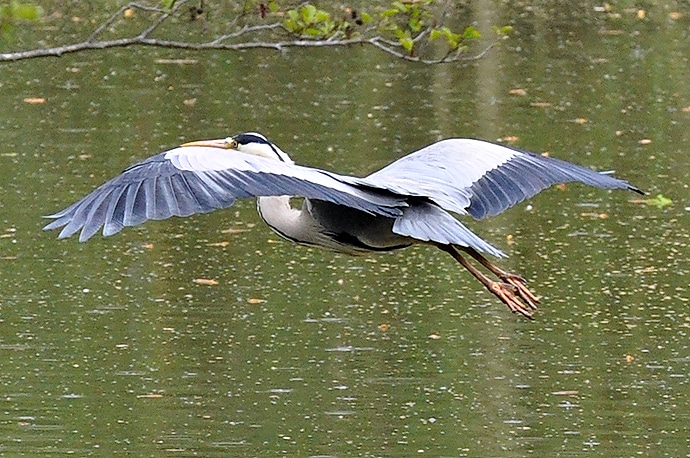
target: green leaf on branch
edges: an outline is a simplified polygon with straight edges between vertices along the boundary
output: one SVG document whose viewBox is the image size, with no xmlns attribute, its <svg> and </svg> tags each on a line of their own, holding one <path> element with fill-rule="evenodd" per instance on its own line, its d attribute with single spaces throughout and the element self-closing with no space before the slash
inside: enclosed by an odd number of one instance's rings
<svg viewBox="0 0 690 458">
<path fill-rule="evenodd" d="M 399 39 L 400 43 L 405 50 L 411 53 L 414 46 L 414 42 L 412 38 L 408 37 L 404 37 Z"/>
<path fill-rule="evenodd" d="M 494 32 L 500 37 L 504 37 L 506 38 L 512 33 L 513 27 L 508 25 L 509 26 L 498 27 L 494 27 Z"/>
<path fill-rule="evenodd" d="M 444 26 L 445 27 L 436 28 L 431 31 L 430 36 L 430 40 L 434 40 L 442 38 L 445 38 L 446 42 L 448 46 L 451 50 L 456 50 L 460 46 L 460 42 L 462 38 L 460 34 L 452 32 L 448 27 Z"/>
<path fill-rule="evenodd" d="M 4 22 L 7 21 L 37 21 L 42 15 L 42 9 L 38 6 L 32 4 L 15 1 L 12 1 L 8 4 L 4 5 L 0 5 L 0 20 Z"/>
<path fill-rule="evenodd" d="M 314 23 L 317 11 L 315 6 L 308 4 L 301 8 L 300 14 L 303 22 L 306 24 Z"/>
<path fill-rule="evenodd" d="M 18 22 L 34 22 L 39 20 L 44 12 L 39 6 L 14 0 L 6 4 L 0 4 L 0 38 L 5 41 L 11 41 Z"/>
<path fill-rule="evenodd" d="M 175 3 L 177 1 L 175 0 L 161 0 L 161 2 L 162 6 L 165 11 L 170 11 Z"/>
<path fill-rule="evenodd" d="M 321 10 L 311 4 L 307 4 L 296 9 L 291 9 L 286 12 L 287 16 L 283 23 L 285 27 L 290 33 L 301 36 L 307 36 L 317 38 L 329 38 L 337 31 L 340 26 L 344 26 L 345 21 L 337 22 L 331 19 L 331 15 L 327 11 Z"/>
<path fill-rule="evenodd" d="M 468 40 L 481 38 L 481 33 L 473 26 L 468 26 L 463 33 L 463 37 Z"/>
</svg>

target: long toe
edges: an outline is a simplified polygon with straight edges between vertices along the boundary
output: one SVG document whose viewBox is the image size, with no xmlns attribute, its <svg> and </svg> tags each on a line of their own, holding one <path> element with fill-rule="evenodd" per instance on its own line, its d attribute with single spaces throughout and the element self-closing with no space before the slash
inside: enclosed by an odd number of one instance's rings
<svg viewBox="0 0 690 458">
<path fill-rule="evenodd" d="M 531 309 L 536 310 L 539 302 L 539 298 L 533 293 L 529 289 L 526 285 L 525 280 L 521 277 L 512 275 L 505 278 L 506 282 L 516 288 L 517 292 L 519 296 Z"/>
<path fill-rule="evenodd" d="M 489 290 L 508 306 L 509 309 L 514 313 L 518 313 L 529 319 L 533 319 L 533 310 L 537 308 L 535 306 L 528 305 L 527 301 L 523 301 L 514 295 L 520 291 L 516 286 L 507 283 L 499 282 L 494 282 L 489 286 Z"/>
</svg>

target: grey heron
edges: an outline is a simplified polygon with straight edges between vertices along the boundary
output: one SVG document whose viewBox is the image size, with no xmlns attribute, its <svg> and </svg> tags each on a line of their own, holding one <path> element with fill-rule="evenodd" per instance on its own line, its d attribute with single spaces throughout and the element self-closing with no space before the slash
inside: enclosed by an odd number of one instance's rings
<svg viewBox="0 0 690 458">
<path fill-rule="evenodd" d="M 362 178 L 296 165 L 288 155 L 261 134 L 250 132 L 223 139 L 190 142 L 137 163 L 69 207 L 46 217 L 53 219 L 44 230 L 62 228 L 58 238 L 66 238 L 80 231 L 79 242 L 86 241 L 101 229 L 104 236 L 115 234 L 125 227 L 176 216 L 182 217 L 229 207 L 239 198 L 257 197 L 258 214 L 276 233 L 290 241 L 350 254 L 396 250 L 415 244 L 433 245 L 448 253 L 515 313 L 531 318 L 539 300 L 529 289 L 521 276 L 505 271 L 486 258 L 482 253 L 501 258 L 505 254 L 472 232 L 451 213 L 480 219 L 498 214 L 554 184 L 575 181 L 605 189 L 626 189 L 643 194 L 639 189 L 622 180 L 561 160 L 480 140 L 456 138 L 441 140 L 403 157 L 374 173 Z M 300 208 L 291 207 L 291 196 L 304 198 Z M 464 257 L 465 252 L 486 270 L 481 270 Z"/>
</svg>

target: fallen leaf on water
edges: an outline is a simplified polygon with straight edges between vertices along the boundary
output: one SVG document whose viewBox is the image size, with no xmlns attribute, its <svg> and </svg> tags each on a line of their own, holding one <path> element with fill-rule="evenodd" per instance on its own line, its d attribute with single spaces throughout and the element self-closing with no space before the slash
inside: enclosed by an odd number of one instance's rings
<svg viewBox="0 0 690 458">
<path fill-rule="evenodd" d="M 28 97 L 23 99 L 24 102 L 30 104 L 41 104 L 45 103 L 46 99 L 42 97 Z"/>
<path fill-rule="evenodd" d="M 630 203 L 639 204 L 649 205 L 654 206 L 658 208 L 663 208 L 673 204 L 673 200 L 667 197 L 662 194 L 658 194 L 658 195 L 652 198 L 642 199 L 635 199 L 629 200 Z"/>
<path fill-rule="evenodd" d="M 386 323 L 381 323 L 383 324 L 378 325 L 378 328 L 382 331 L 387 331 L 390 327 L 390 325 Z"/>
<path fill-rule="evenodd" d="M 570 396 L 579 394 L 579 391 L 575 390 L 561 390 L 559 391 L 555 391 L 551 393 L 552 395 L 559 396 Z"/>
<path fill-rule="evenodd" d="M 521 88 L 515 88 L 509 90 L 509 94 L 512 95 L 523 96 L 527 95 L 527 91 L 525 89 Z"/>
<path fill-rule="evenodd" d="M 612 36 L 623 35 L 624 31 L 620 29 L 604 29 L 599 31 L 599 34 L 603 35 Z"/>
<path fill-rule="evenodd" d="M 604 219 L 608 218 L 608 214 L 604 213 L 588 212 L 584 213 L 581 213 L 581 216 L 584 217 L 590 217 L 595 218 Z"/>
<path fill-rule="evenodd" d="M 213 247 L 225 247 L 229 245 L 231 243 L 227 241 L 222 241 L 220 242 L 209 243 L 206 245 Z"/>
<path fill-rule="evenodd" d="M 439 334 L 433 333 L 429 335 L 428 338 L 433 340 L 437 340 L 441 339 L 441 336 Z"/>
<path fill-rule="evenodd" d="M 507 142 L 516 142 L 520 139 L 519 138 L 518 136 L 508 136 L 504 137 L 500 140 Z"/>
<path fill-rule="evenodd" d="M 548 102 L 534 102 L 530 103 L 530 106 L 540 108 L 547 108 L 552 106 L 552 104 Z"/>
<path fill-rule="evenodd" d="M 249 300 L 248 298 L 248 303 L 252 304 L 256 304 L 265 303 L 266 301 L 265 299 L 255 298 L 250 298 Z"/>
<path fill-rule="evenodd" d="M 635 358 L 631 355 L 626 355 L 626 362 L 632 362 L 634 359 Z"/>
<path fill-rule="evenodd" d="M 156 59 L 153 61 L 157 64 L 171 64 L 184 65 L 197 64 L 199 61 L 196 59 L 173 59 L 159 58 L 161 59 Z"/>
<path fill-rule="evenodd" d="M 652 140 L 650 139 L 646 139 L 640 139 L 638 142 L 639 144 L 644 145 L 651 144 L 652 142 Z"/>
<path fill-rule="evenodd" d="M 193 282 L 198 284 L 205 285 L 218 285 L 219 283 L 218 281 L 214 279 L 210 279 L 198 278 L 199 279 L 194 279 Z"/>
<path fill-rule="evenodd" d="M 636 269 L 633 271 L 637 274 L 651 273 L 655 273 L 659 270 L 655 267 L 651 266 L 647 267 L 641 268 L 640 269 Z"/>
<path fill-rule="evenodd" d="M 221 231 L 221 233 L 226 234 L 237 234 L 245 232 L 248 232 L 248 229 L 241 229 L 229 228 L 231 229 L 226 229 Z"/>
</svg>

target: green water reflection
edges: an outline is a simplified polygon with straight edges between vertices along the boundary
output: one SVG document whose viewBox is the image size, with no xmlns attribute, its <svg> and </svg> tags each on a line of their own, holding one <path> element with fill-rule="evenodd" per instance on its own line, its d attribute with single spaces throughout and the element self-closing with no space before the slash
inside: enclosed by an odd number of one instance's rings
<svg viewBox="0 0 690 458">
<path fill-rule="evenodd" d="M 294 456 L 682 456 L 688 454 L 688 363 L 688 184 L 689 80 L 687 23 L 659 14 L 643 22 L 623 18 L 613 23 L 589 12 L 580 20 L 551 20 L 503 5 L 494 23 L 513 21 L 519 34 L 508 45 L 472 66 L 432 68 L 399 63 L 367 49 L 286 53 L 198 54 L 131 49 L 12 64 L 2 73 L 0 270 L 3 281 L 0 309 L 0 452 L 4 454 L 235 456 L 285 455 Z M 228 211 L 150 224 L 83 245 L 42 232 L 39 216 L 62 208 L 136 160 L 189 139 L 210 138 L 252 129 L 262 131 L 300 162 L 361 175 L 440 137 L 516 138 L 517 145 L 616 172 L 649 191 L 670 196 L 675 204 L 662 209 L 628 202 L 635 196 L 571 186 L 550 190 L 497 218 L 470 225 L 512 256 L 505 265 L 524 274 L 544 301 L 534 323 L 512 316 L 448 257 L 424 246 L 388 255 L 354 258 L 288 245 L 263 226 L 249 201 Z M 195 64 L 164 64 L 169 57 L 195 59 Z M 44 104 L 24 103 L 26 97 L 45 97 Z"/>
</svg>

